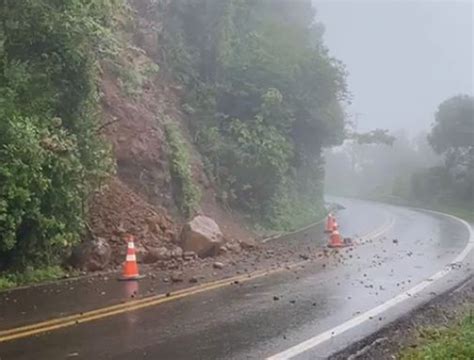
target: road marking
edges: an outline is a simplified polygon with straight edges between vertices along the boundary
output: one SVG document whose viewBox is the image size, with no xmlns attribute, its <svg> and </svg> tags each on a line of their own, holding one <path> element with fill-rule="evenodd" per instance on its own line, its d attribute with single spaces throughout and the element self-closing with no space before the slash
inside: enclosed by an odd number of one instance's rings
<svg viewBox="0 0 474 360">
<path fill-rule="evenodd" d="M 372 231 L 367 234 L 360 237 L 363 240 L 358 243 L 362 244 L 365 243 L 370 239 L 375 239 L 381 236 L 393 227 L 395 223 L 395 217 L 391 216 L 388 216 L 388 220 L 379 228 Z"/>
<path fill-rule="evenodd" d="M 130 301 L 93 310 L 37 323 L 0 331 L 0 343 L 10 341 L 43 333 L 79 324 L 101 319 L 131 311 L 153 306 L 223 287 L 235 281 L 245 282 L 265 276 L 274 274 L 300 266 L 308 262 L 305 260 L 275 269 L 257 271 L 253 273 L 227 278 L 213 282 L 200 285 L 185 289 L 179 290 L 170 295 L 162 294 L 146 297 L 142 299 Z M 389 228 L 386 223 L 363 237 L 373 236 L 369 234 L 375 233 L 378 236 Z"/>
<path fill-rule="evenodd" d="M 378 306 L 339 325 L 298 344 L 288 349 L 267 358 L 266 360 L 283 360 L 290 359 L 307 351 L 371 319 L 381 314 L 391 308 L 409 299 L 414 295 L 416 295 L 435 282 L 443 278 L 454 269 L 449 263 L 444 269 L 439 271 L 427 279 L 421 282 L 407 291 L 406 291 Z M 421 209 L 424 211 L 440 214 L 455 220 L 463 224 L 468 229 L 469 239 L 465 247 L 460 254 L 456 257 L 452 263 L 461 263 L 474 248 L 474 232 L 469 224 L 464 220 L 451 215 L 429 210 Z"/>
<path fill-rule="evenodd" d="M 74 325 L 92 321 L 135 310 L 157 305 L 193 295 L 227 286 L 231 283 L 237 281 L 241 283 L 294 268 L 302 265 L 308 261 L 302 261 L 275 269 L 267 270 L 262 270 L 252 273 L 224 279 L 214 282 L 200 285 L 190 288 L 177 291 L 170 295 L 161 294 L 120 304 L 110 306 L 82 313 L 55 319 L 2 331 L 0 331 L 0 343 L 30 336 Z"/>
</svg>

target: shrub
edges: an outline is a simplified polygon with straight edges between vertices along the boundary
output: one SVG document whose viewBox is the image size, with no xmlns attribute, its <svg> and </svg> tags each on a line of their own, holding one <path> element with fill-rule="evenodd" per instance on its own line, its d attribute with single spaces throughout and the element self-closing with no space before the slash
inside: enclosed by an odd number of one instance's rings
<svg viewBox="0 0 474 360">
<path fill-rule="evenodd" d="M 174 180 L 175 200 L 182 213 L 188 218 L 196 209 L 200 200 L 200 192 L 197 186 L 193 183 L 193 179 L 189 159 L 188 149 L 178 127 L 174 124 L 168 123 L 165 128 L 167 140 L 170 148 L 170 152 L 171 174 Z"/>
</svg>

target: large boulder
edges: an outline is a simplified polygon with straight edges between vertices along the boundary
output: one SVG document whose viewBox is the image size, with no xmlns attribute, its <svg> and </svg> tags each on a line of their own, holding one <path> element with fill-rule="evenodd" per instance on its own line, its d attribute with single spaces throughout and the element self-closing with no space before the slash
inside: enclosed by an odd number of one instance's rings
<svg viewBox="0 0 474 360">
<path fill-rule="evenodd" d="M 224 243 L 224 237 L 217 223 L 212 219 L 202 215 L 200 215 L 195 217 L 184 226 L 181 233 L 181 246 L 184 251 L 193 251 L 200 257 L 213 256 L 217 254 L 219 249 Z"/>
<path fill-rule="evenodd" d="M 112 250 L 106 239 L 99 237 L 92 240 L 83 242 L 73 249 L 70 261 L 73 266 L 77 268 L 89 271 L 96 271 L 103 270 L 110 264 Z"/>
</svg>

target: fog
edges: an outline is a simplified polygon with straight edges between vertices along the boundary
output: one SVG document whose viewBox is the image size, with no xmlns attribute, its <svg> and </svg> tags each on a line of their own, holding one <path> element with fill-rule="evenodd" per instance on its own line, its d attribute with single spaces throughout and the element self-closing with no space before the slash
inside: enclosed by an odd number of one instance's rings
<svg viewBox="0 0 474 360">
<path fill-rule="evenodd" d="M 363 131 L 375 128 L 399 129 L 403 128 L 413 135 L 422 130 L 428 130 L 432 122 L 437 107 L 444 99 L 457 94 L 473 94 L 473 2 L 465 1 L 325 1 L 315 0 L 314 4 L 317 9 L 317 17 L 325 26 L 325 42 L 331 54 L 345 63 L 349 74 L 348 81 L 349 89 L 353 95 L 353 100 L 347 112 L 357 119 L 358 129 Z"/>
</svg>

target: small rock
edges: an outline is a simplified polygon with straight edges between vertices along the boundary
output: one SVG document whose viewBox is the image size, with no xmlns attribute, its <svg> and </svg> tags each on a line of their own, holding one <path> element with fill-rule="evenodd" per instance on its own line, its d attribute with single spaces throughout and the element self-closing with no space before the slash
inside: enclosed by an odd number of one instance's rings
<svg viewBox="0 0 474 360">
<path fill-rule="evenodd" d="M 193 260 L 197 258 L 197 254 L 193 251 L 185 251 L 183 254 L 183 258 L 185 261 L 189 261 Z"/>
<path fill-rule="evenodd" d="M 198 282 L 198 278 L 194 276 L 190 278 L 189 281 L 191 283 L 196 283 Z"/>
<path fill-rule="evenodd" d="M 193 251 L 185 251 L 183 254 L 183 258 L 193 258 L 197 257 L 197 254 Z"/>
<path fill-rule="evenodd" d="M 395 244 L 398 244 L 398 239 L 394 239 L 391 241 Z"/>
<path fill-rule="evenodd" d="M 219 269 L 223 269 L 224 265 L 222 262 L 214 262 L 213 265 L 214 268 Z"/>
<path fill-rule="evenodd" d="M 225 246 L 221 246 L 219 249 L 219 254 L 226 254 L 228 252 L 228 248 L 224 245 Z"/>
<path fill-rule="evenodd" d="M 276 301 L 278 301 L 280 298 L 277 296 L 273 296 L 273 300 Z"/>
<path fill-rule="evenodd" d="M 173 273 L 171 276 L 171 281 L 174 282 L 182 282 L 183 280 L 183 274 L 181 273 Z"/>
<path fill-rule="evenodd" d="M 177 259 L 181 259 L 183 256 L 183 251 L 181 247 L 176 246 L 171 250 L 170 251 L 171 258 Z"/>
<path fill-rule="evenodd" d="M 300 254 L 299 257 L 304 260 L 308 260 L 309 258 L 309 256 L 305 254 Z"/>
<path fill-rule="evenodd" d="M 229 251 L 236 253 L 240 253 L 242 249 L 240 245 L 236 240 L 231 240 L 233 241 L 228 242 L 224 247 Z"/>
</svg>

